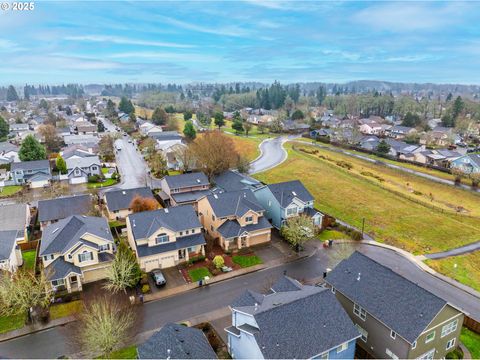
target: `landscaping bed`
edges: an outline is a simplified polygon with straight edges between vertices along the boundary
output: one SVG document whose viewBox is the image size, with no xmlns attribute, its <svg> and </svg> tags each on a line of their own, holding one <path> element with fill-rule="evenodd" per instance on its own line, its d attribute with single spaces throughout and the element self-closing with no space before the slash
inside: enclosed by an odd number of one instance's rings
<svg viewBox="0 0 480 360">
<path fill-rule="evenodd" d="M 27 318 L 27 314 L 25 313 L 21 313 L 23 314 L 19 314 L 8 316 L 0 316 L 0 334 L 8 332 L 19 329 L 25 326 L 25 325 Z"/>
<path fill-rule="evenodd" d="M 480 359 L 480 334 L 478 334 L 464 327 L 463 326 L 460 337 L 461 342 L 465 345 L 470 352 L 472 356 L 472 359 Z"/>
</svg>

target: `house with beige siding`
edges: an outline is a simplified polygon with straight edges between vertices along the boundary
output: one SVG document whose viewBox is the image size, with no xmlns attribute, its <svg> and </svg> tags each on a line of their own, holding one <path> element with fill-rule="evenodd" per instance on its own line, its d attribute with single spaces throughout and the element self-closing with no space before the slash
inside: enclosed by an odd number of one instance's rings
<svg viewBox="0 0 480 360">
<path fill-rule="evenodd" d="M 189 173 L 163 177 L 160 182 L 161 192 L 162 198 L 168 207 L 170 206 L 190 204 L 195 206 L 198 199 L 210 193 L 210 184 L 206 175 L 201 172 L 195 172 L 193 173 Z"/>
<path fill-rule="evenodd" d="M 456 307 L 376 261 L 359 252 L 355 252 L 349 258 L 344 260 L 328 274 L 325 280 L 331 290 L 335 295 L 359 330 L 361 337 L 357 342 L 358 347 L 364 351 L 358 354 L 363 358 L 422 359 L 436 359 L 445 358 L 446 354 L 455 349 L 459 343 L 459 337 L 464 317 L 463 313 Z"/>
<path fill-rule="evenodd" d="M 206 243 L 201 224 L 192 205 L 183 205 L 174 207 L 131 214 L 127 218 L 126 222 L 128 241 L 130 246 L 136 255 L 141 269 L 147 272 L 157 269 L 172 267 L 180 263 L 188 261 L 193 256 L 205 254 L 205 247 Z"/>
<path fill-rule="evenodd" d="M 15 272 L 19 266 L 23 265 L 23 260 L 21 250 L 16 241 L 17 233 L 15 230 L 0 230 L 0 270 L 3 270 L 11 272 Z"/>
<path fill-rule="evenodd" d="M 104 200 L 109 220 L 121 220 L 125 218 L 132 213 L 131 206 L 132 200 L 137 196 L 142 198 L 146 198 L 153 199 L 155 202 L 156 200 L 150 188 L 148 187 L 138 187 L 140 188 L 122 189 L 108 191 L 104 193 Z"/>
<path fill-rule="evenodd" d="M 264 216 L 264 209 L 257 201 L 251 190 L 243 190 L 223 193 L 218 193 L 204 197 L 198 201 L 198 212 L 200 220 L 205 229 L 207 236 L 218 244 L 225 250 L 234 250 L 270 242 L 271 238 L 271 230 L 272 226 Z"/>
<path fill-rule="evenodd" d="M 74 215 L 61 220 L 46 227 L 43 231 L 39 253 L 46 273 L 54 288 L 58 290 L 65 290 L 69 292 L 81 291 L 84 284 L 104 279 L 114 257 L 115 245 L 106 218 Z"/>
<path fill-rule="evenodd" d="M 19 244 L 28 242 L 28 229 L 30 222 L 31 218 L 30 209 L 29 205 L 25 204 L 11 204 L 7 205 L 0 205 L 0 230 L 5 231 L 10 230 L 14 230 L 16 233 L 16 242 Z"/>
</svg>

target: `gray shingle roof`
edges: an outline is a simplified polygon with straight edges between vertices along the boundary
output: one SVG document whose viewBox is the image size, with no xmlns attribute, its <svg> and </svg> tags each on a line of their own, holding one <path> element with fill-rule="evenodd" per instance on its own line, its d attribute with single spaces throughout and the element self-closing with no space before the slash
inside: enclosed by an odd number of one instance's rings
<svg viewBox="0 0 480 360">
<path fill-rule="evenodd" d="M 33 161 L 27 161 L 12 163 L 11 167 L 11 171 L 20 170 L 31 170 L 50 169 L 49 161 L 47 160 L 37 160 Z"/>
<path fill-rule="evenodd" d="M 176 241 L 158 245 L 154 246 L 143 245 L 137 246 L 137 253 L 139 257 L 143 257 L 167 252 L 182 249 L 199 245 L 203 245 L 207 243 L 206 242 L 203 233 L 199 232 L 199 233 L 181 237 L 176 239 Z"/>
<path fill-rule="evenodd" d="M 90 233 L 108 241 L 113 242 L 113 237 L 110 231 L 107 220 L 101 217 L 92 217 L 73 215 L 50 225 L 45 228 L 42 235 L 40 250 L 40 256 L 56 253 L 62 253 L 75 246 L 78 242 L 83 241 L 82 236 L 86 233 Z"/>
<path fill-rule="evenodd" d="M 168 323 L 161 329 L 155 333 L 143 344 L 138 346 L 138 355 L 139 359 L 164 359 L 168 358 L 173 359 L 217 359 L 216 355 L 202 331 L 198 329 L 184 326 L 178 324 Z"/>
<path fill-rule="evenodd" d="M 130 208 L 130 204 L 134 197 L 138 195 L 143 198 L 148 198 L 155 199 L 150 188 L 148 187 L 138 187 L 140 188 L 124 189 L 109 191 L 105 193 L 105 197 L 108 208 L 111 211 L 122 210 Z"/>
<path fill-rule="evenodd" d="M 192 205 L 182 205 L 169 208 L 143 212 L 132 214 L 128 216 L 132 228 L 132 232 L 135 239 L 144 239 L 150 236 L 158 230 L 159 228 L 164 227 L 176 232 L 194 228 L 202 227 Z"/>
<path fill-rule="evenodd" d="M 80 215 L 88 213 L 90 211 L 92 204 L 90 195 L 79 195 L 77 196 L 72 196 L 46 200 L 40 200 L 38 203 L 38 218 L 40 222 L 56 220 L 62 219 L 72 215 Z"/>
<path fill-rule="evenodd" d="M 248 176 L 244 175 L 232 170 L 228 170 L 214 178 L 214 182 L 216 186 L 227 192 L 234 191 L 238 191 L 248 189 L 250 189 L 261 186 L 261 182 Z"/>
<path fill-rule="evenodd" d="M 19 147 L 9 142 L 5 141 L 6 142 L 0 142 L 0 153 L 13 151 L 17 152 L 19 151 Z"/>
<path fill-rule="evenodd" d="M 257 306 L 233 306 L 234 309 L 253 315 L 258 327 L 258 332 L 253 328 L 246 329 L 249 333 L 253 333 L 264 358 L 310 358 L 359 337 L 359 333 L 345 311 L 332 293 L 328 289 L 311 286 L 304 286 L 301 290 L 275 293 L 264 296 L 262 302 L 257 302 Z M 241 329 L 243 324 L 237 324 L 237 328 Z"/>
<path fill-rule="evenodd" d="M 297 291 L 302 289 L 303 288 L 302 284 L 298 282 L 298 281 L 287 276 L 283 276 L 270 288 L 275 292 L 280 292 Z"/>
<path fill-rule="evenodd" d="M 263 212 L 264 209 L 257 201 L 251 190 L 243 190 L 240 191 L 220 193 L 208 196 L 207 198 L 214 212 L 216 217 L 236 216 L 241 217 L 249 211 L 252 210 L 256 212 Z"/>
<path fill-rule="evenodd" d="M 344 260 L 328 274 L 326 281 L 351 300 L 361 306 L 369 313 L 412 344 L 445 305 L 445 301 L 391 270 L 359 252 L 355 252 L 349 258 Z"/>
<path fill-rule="evenodd" d="M 176 188 L 180 188 L 193 187 L 204 185 L 210 185 L 207 177 L 204 173 L 198 172 L 194 173 L 190 173 L 170 176 L 165 176 L 164 178 L 170 189 Z"/>
<path fill-rule="evenodd" d="M 94 155 L 95 156 L 81 157 L 77 158 L 75 157 L 66 159 L 66 161 L 67 169 L 70 170 L 76 168 L 76 167 L 81 168 L 89 167 L 93 165 L 98 165 L 99 167 L 101 166 L 101 162 L 98 156 Z"/>
<path fill-rule="evenodd" d="M 59 257 L 50 264 L 48 266 L 45 270 L 45 272 L 50 280 L 54 280 L 61 279 L 65 278 L 69 273 L 75 273 L 81 275 L 82 273 L 80 268 L 76 266 L 72 263 L 66 262 L 63 257 Z"/>
<path fill-rule="evenodd" d="M 232 309 L 233 308 L 248 306 L 253 306 L 257 303 L 258 304 L 262 303 L 263 299 L 265 295 L 249 290 L 247 290 L 237 298 L 235 299 L 231 305 Z"/>
<path fill-rule="evenodd" d="M 250 232 L 259 230 L 264 229 L 269 229 L 273 226 L 263 216 L 258 219 L 258 224 L 250 224 L 245 226 L 241 226 L 236 220 L 227 220 L 217 229 L 220 234 L 226 239 L 235 237 L 240 235 L 245 232 Z"/>
<path fill-rule="evenodd" d="M 171 194 L 171 196 L 177 204 L 188 203 L 194 202 L 203 197 L 212 193 L 210 190 L 201 190 L 199 191 L 186 192 L 182 193 Z"/>
<path fill-rule="evenodd" d="M 24 231 L 27 224 L 26 225 L 27 208 L 27 204 L 12 204 L 8 205 L 0 205 L 0 230 L 14 230 L 18 231 L 20 230 Z"/>
<path fill-rule="evenodd" d="M 315 200 L 311 194 L 299 180 L 290 181 L 273 184 L 268 185 L 268 187 L 281 206 L 284 207 L 288 206 L 294 198 L 297 198 L 304 202 L 307 202 Z"/>
<path fill-rule="evenodd" d="M 14 247 L 16 243 L 16 239 L 17 231 L 15 230 L 1 230 L 0 233 L 0 260 L 5 260 L 9 258 Z"/>
</svg>

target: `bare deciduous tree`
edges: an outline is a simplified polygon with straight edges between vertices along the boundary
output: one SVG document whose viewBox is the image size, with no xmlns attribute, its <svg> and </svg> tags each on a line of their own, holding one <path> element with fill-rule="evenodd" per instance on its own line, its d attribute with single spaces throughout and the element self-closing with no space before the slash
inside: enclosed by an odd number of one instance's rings
<svg viewBox="0 0 480 360">
<path fill-rule="evenodd" d="M 142 197 L 138 195 L 135 195 L 131 202 L 129 206 L 133 213 L 136 213 L 146 211 L 155 210 L 157 209 L 159 204 L 156 200 L 152 198 Z"/>
<path fill-rule="evenodd" d="M 126 289 L 135 286 L 141 278 L 141 271 L 137 262 L 135 256 L 128 246 L 123 242 L 121 242 L 118 248 L 111 266 L 107 270 L 106 274 L 107 282 L 104 286 L 104 288 L 115 293 L 123 290 L 126 294 Z"/>
<path fill-rule="evenodd" d="M 315 228 L 313 224 L 312 219 L 307 216 L 303 215 L 299 215 L 288 219 L 287 223 L 281 228 L 281 235 L 298 251 L 301 245 L 313 237 L 315 233 Z"/>
</svg>

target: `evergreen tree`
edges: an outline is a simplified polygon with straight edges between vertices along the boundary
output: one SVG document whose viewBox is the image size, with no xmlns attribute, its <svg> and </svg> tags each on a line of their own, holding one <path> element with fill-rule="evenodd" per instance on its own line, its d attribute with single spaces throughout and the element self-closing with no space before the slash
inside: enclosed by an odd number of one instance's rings
<svg viewBox="0 0 480 360">
<path fill-rule="evenodd" d="M 101 133 L 105 132 L 105 128 L 104 124 L 100 119 L 97 124 L 97 132 Z"/>
<path fill-rule="evenodd" d="M 9 133 L 9 125 L 4 119 L 1 115 L 0 117 L 0 141 L 4 141 L 7 137 Z"/>
<path fill-rule="evenodd" d="M 58 171 L 62 174 L 67 174 L 67 168 L 66 161 L 62 158 L 64 157 L 58 156 L 56 160 L 56 166 Z"/>
<path fill-rule="evenodd" d="M 376 149 L 377 152 L 383 154 L 388 154 L 390 150 L 391 147 L 390 146 L 385 140 L 381 140 Z"/>
<path fill-rule="evenodd" d="M 164 125 L 166 124 L 168 119 L 168 115 L 165 110 L 159 107 L 157 107 L 154 111 L 152 115 L 152 120 L 154 124 L 159 125 Z"/>
<path fill-rule="evenodd" d="M 222 112 L 216 112 L 214 115 L 214 121 L 216 126 L 218 126 L 219 130 L 223 125 L 224 127 L 225 123 L 224 116 Z"/>
<path fill-rule="evenodd" d="M 237 118 L 234 118 L 232 125 L 232 128 L 235 130 L 236 134 L 242 133 L 244 131 L 243 124 L 242 120 Z"/>
<path fill-rule="evenodd" d="M 190 140 L 191 140 L 195 139 L 196 135 L 196 131 L 193 124 L 191 120 L 188 120 L 185 124 L 183 132 L 186 137 Z"/>
<path fill-rule="evenodd" d="M 185 121 L 187 121 L 191 119 L 192 119 L 193 115 L 192 111 L 188 110 L 186 110 L 183 115 Z"/>
<path fill-rule="evenodd" d="M 130 100 L 125 97 L 122 97 L 119 104 L 118 109 L 119 107 L 119 111 L 129 114 L 135 111 L 135 110 L 134 106 Z"/>
<path fill-rule="evenodd" d="M 40 160 L 46 159 L 46 150 L 32 135 L 28 135 L 23 141 L 20 148 L 19 153 L 19 157 L 21 161 L 25 161 Z"/>
<path fill-rule="evenodd" d="M 6 99 L 8 101 L 18 101 L 19 99 L 18 95 L 15 88 L 14 89 L 13 85 L 10 85 L 7 90 Z"/>
<path fill-rule="evenodd" d="M 136 123 L 136 116 L 134 111 L 133 111 L 129 113 L 129 121 L 132 123 Z"/>
<path fill-rule="evenodd" d="M 465 105 L 461 97 L 459 95 L 455 100 L 452 107 L 452 117 L 454 121 L 455 121 L 462 112 L 464 108 L 464 104 Z"/>
</svg>

